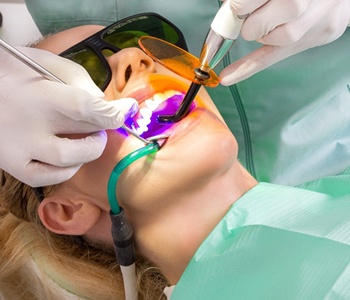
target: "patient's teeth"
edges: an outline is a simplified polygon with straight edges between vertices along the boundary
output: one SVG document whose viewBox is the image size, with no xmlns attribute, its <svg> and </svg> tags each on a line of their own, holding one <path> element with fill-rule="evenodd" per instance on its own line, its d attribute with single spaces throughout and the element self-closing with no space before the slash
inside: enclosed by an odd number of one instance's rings
<svg viewBox="0 0 350 300">
<path fill-rule="evenodd" d="M 150 119 L 138 119 L 137 122 L 140 127 L 147 127 L 148 124 L 150 124 Z"/>
<path fill-rule="evenodd" d="M 136 120 L 135 121 L 136 117 L 134 117 L 134 123 L 132 126 L 134 130 L 136 130 L 139 135 L 142 135 L 143 133 L 148 131 L 148 126 L 146 125 L 149 125 L 151 121 L 152 113 L 154 111 L 158 108 L 159 104 L 172 97 L 175 95 L 180 95 L 183 93 L 173 90 L 169 90 L 162 93 L 157 93 L 153 95 L 153 99 L 149 99 L 145 100 L 145 106 L 139 109 L 139 115 L 137 115 L 141 118 Z"/>
<path fill-rule="evenodd" d="M 157 93 L 153 95 L 153 99 L 154 100 L 150 99 L 145 100 L 145 103 L 148 108 L 152 111 L 154 111 L 159 105 L 161 103 L 173 96 L 175 95 L 179 95 L 182 93 L 174 90 L 168 90 L 170 91 L 166 91 L 163 93 Z"/>
<path fill-rule="evenodd" d="M 152 110 L 151 110 L 147 108 L 141 108 L 139 111 L 141 115 L 144 119 L 150 119 L 152 115 Z"/>
<path fill-rule="evenodd" d="M 173 90 L 167 90 L 169 91 L 165 91 L 164 94 L 166 96 L 166 100 L 167 99 L 175 95 L 181 95 L 181 92 L 180 92 Z"/>
<path fill-rule="evenodd" d="M 139 127 L 139 128 L 136 129 L 138 135 L 141 135 L 146 131 L 144 130 Z"/>
<path fill-rule="evenodd" d="M 149 121 L 151 120 L 139 119 L 136 121 L 139 126 L 137 129 L 138 133 L 138 134 L 142 134 L 144 132 L 148 130 L 148 129 L 147 125 L 151 122 Z"/>
<path fill-rule="evenodd" d="M 153 97 L 155 104 L 156 102 L 158 106 L 159 104 L 167 99 L 165 95 L 162 93 L 156 93 Z"/>
<path fill-rule="evenodd" d="M 150 99 L 149 99 L 145 101 L 146 106 L 152 111 L 153 111 L 157 108 L 159 104 L 154 101 Z"/>
</svg>

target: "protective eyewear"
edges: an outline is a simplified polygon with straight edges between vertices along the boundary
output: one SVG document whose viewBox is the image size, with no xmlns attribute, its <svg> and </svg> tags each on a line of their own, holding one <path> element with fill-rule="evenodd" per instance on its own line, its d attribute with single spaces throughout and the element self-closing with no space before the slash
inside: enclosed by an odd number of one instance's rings
<svg viewBox="0 0 350 300">
<path fill-rule="evenodd" d="M 153 36 L 162 39 L 183 49 L 187 50 L 186 42 L 182 33 L 176 26 L 166 19 L 159 15 L 154 13 L 145 13 L 143 14 L 134 15 L 114 23 L 61 53 L 60 55 L 79 64 L 85 68 L 97 86 L 103 91 L 107 88 L 112 76 L 112 72 L 108 63 L 106 57 L 123 49 L 131 47 L 139 47 L 138 41 L 141 36 Z"/>
</svg>

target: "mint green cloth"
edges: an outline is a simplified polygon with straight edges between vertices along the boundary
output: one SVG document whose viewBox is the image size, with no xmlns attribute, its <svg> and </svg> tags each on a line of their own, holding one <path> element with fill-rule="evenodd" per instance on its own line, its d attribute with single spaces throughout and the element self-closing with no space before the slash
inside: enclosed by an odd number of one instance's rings
<svg viewBox="0 0 350 300">
<path fill-rule="evenodd" d="M 198 249 L 173 292 L 171 300 L 184 299 L 196 300 L 229 299 L 257 299 L 261 300 L 286 299 L 350 299 L 350 195 L 338 197 L 294 188 L 261 183 L 239 199 Z"/>
<path fill-rule="evenodd" d="M 334 43 L 311 49 L 287 59 L 233 86 L 212 88 L 208 89 L 225 120 L 239 142 L 239 159 L 257 180 L 295 186 L 320 178 L 340 174 L 350 167 L 350 28 Z M 191 52 L 198 55 L 210 24 L 221 3 L 219 0 L 108 0 L 99 1 L 87 0 L 73 1 L 69 0 L 26 0 L 28 8 L 43 34 L 83 24 L 100 24 L 105 25 L 135 13 L 146 12 L 157 12 L 169 19 L 184 32 Z M 216 69 L 217 73 L 226 65 L 258 47 L 257 43 L 245 41 L 239 38 L 222 64 Z"/>
</svg>

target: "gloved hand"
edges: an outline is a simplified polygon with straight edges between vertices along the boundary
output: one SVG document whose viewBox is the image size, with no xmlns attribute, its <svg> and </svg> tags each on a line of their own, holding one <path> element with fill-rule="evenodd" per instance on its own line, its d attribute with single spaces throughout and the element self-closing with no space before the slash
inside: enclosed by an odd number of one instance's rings
<svg viewBox="0 0 350 300">
<path fill-rule="evenodd" d="M 240 15 L 250 14 L 246 19 L 241 30 L 241 36 L 248 41 L 256 40 L 264 45 L 256 50 L 240 59 L 224 69 L 220 75 L 220 80 L 223 85 L 230 85 L 240 81 L 288 57 L 313 47 L 323 45 L 332 42 L 342 35 L 350 21 L 350 0 L 344 0 L 337 1 L 327 0 L 235 0 L 226 0 L 231 1 L 230 5 L 235 14 Z"/>
<path fill-rule="evenodd" d="M 68 60 L 45 51 L 31 48 L 19 47 L 19 50 L 64 81 L 67 85 L 48 80 L 4 51 L 0 48 L 0 138 L 1 142 L 0 151 L 0 168 L 8 172 L 18 179 L 32 186 L 43 186 L 61 182 L 66 180 L 73 176 L 82 165 L 99 157 L 104 150 L 107 140 L 104 130 L 118 128 L 124 123 L 124 114 L 134 114 L 137 110 L 137 102 L 130 98 L 108 102 L 104 100 L 104 95 L 96 86 L 82 67 Z M 79 134 L 84 134 L 83 138 L 64 138 L 58 134 Z"/>
</svg>

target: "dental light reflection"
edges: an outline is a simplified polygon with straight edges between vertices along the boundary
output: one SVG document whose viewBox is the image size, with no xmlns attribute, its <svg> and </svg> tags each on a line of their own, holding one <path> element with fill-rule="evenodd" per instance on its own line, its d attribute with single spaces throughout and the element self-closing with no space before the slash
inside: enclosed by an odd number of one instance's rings
<svg viewBox="0 0 350 300">
<path fill-rule="evenodd" d="M 167 91 L 169 92 L 154 94 L 153 99 L 149 99 L 145 101 L 146 106 L 140 109 L 138 113 L 134 117 L 130 118 L 125 121 L 126 126 L 138 133 L 142 138 L 148 138 L 160 134 L 164 133 L 167 129 L 174 125 L 172 124 L 161 123 L 157 121 L 159 115 L 163 115 L 174 114 L 178 109 L 181 104 L 185 94 L 179 92 L 173 91 Z M 195 107 L 195 103 L 191 103 L 190 112 Z M 168 98 L 164 102 L 164 97 Z"/>
</svg>

